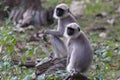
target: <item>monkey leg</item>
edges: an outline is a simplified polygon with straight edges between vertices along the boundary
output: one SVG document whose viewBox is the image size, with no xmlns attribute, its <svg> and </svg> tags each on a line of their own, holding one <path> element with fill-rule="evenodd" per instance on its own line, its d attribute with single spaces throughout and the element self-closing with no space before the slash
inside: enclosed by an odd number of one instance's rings
<svg viewBox="0 0 120 80">
<path fill-rule="evenodd" d="M 53 58 L 60 58 L 68 56 L 67 55 L 67 49 L 63 40 L 55 36 L 51 35 L 50 36 L 51 43 L 53 47 L 53 56 L 54 54 Z"/>
</svg>

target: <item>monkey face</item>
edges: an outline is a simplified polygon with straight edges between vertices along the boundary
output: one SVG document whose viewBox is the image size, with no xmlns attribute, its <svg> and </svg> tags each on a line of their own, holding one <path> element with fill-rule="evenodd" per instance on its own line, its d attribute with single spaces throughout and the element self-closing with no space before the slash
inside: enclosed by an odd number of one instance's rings
<svg viewBox="0 0 120 80">
<path fill-rule="evenodd" d="M 54 11 L 53 17 L 57 19 L 67 17 L 68 16 L 70 11 L 69 12 L 69 7 L 65 4 L 62 3 L 62 4 L 57 5 Z"/>
<path fill-rule="evenodd" d="M 59 17 L 63 16 L 65 11 L 62 9 L 61 8 L 57 8 L 56 11 L 56 15 Z"/>
<path fill-rule="evenodd" d="M 74 38 L 78 36 L 79 34 L 80 36 L 80 26 L 76 23 L 71 23 L 67 25 L 65 30 L 64 35 L 65 37 Z"/>
<path fill-rule="evenodd" d="M 67 30 L 67 35 L 71 36 L 72 35 L 75 33 L 75 29 L 74 29 L 70 27 L 68 27 Z"/>
<path fill-rule="evenodd" d="M 71 36 L 75 34 L 78 34 L 76 33 L 80 31 L 80 28 L 79 27 L 75 28 L 68 27 L 67 30 L 67 35 Z"/>
</svg>

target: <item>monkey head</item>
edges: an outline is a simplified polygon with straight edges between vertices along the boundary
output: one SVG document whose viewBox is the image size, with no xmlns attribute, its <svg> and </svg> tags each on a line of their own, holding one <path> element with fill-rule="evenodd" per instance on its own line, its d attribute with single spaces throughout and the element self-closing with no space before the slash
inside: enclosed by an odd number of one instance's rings
<svg viewBox="0 0 120 80">
<path fill-rule="evenodd" d="M 58 5 L 57 5 L 54 11 L 53 17 L 57 19 L 67 17 L 69 14 L 70 13 L 69 8 L 66 4 L 62 3 Z"/>
<path fill-rule="evenodd" d="M 81 32 L 80 27 L 77 23 L 71 23 L 67 25 L 64 32 L 64 36 L 68 38 L 75 38 L 79 36 L 80 34 L 80 30 Z"/>
</svg>

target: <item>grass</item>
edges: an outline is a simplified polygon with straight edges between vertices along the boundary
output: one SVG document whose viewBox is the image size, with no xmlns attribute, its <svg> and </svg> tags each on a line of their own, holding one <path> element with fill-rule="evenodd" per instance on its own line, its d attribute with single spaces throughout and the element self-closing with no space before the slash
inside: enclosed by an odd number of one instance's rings
<svg viewBox="0 0 120 80">
<path fill-rule="evenodd" d="M 90 0 L 92 1 L 91 3 L 87 2 L 85 2 L 86 6 L 85 12 L 84 16 L 83 16 L 78 20 L 80 25 L 81 25 L 82 30 L 86 33 L 90 40 L 94 51 L 94 59 L 92 64 L 93 68 L 90 68 L 90 69 L 87 74 L 91 79 L 92 80 L 116 80 L 116 78 L 120 76 L 120 18 L 116 18 L 116 23 L 113 25 L 108 24 L 106 21 L 110 18 L 117 16 L 120 16 L 120 14 L 115 13 L 115 9 L 120 5 L 120 0 L 113 0 L 109 1 L 101 0 Z M 27 32 L 22 34 L 14 32 L 13 33 L 13 29 L 12 25 L 7 25 L 3 27 L 0 27 L 0 39 L 4 41 L 2 42 L 0 42 L 0 44 L 10 44 L 11 47 L 7 47 L 5 54 L 0 56 L 0 60 L 1 59 L 5 61 L 0 62 L 0 76 L 1 80 L 4 78 L 8 78 L 5 80 L 23 80 L 23 78 L 33 73 L 34 69 L 21 68 L 18 66 L 13 65 L 11 62 L 9 62 L 11 59 L 11 55 L 12 53 L 12 58 L 18 58 L 17 54 L 13 49 L 13 45 L 15 45 L 16 42 L 15 41 L 17 40 L 21 40 L 27 44 L 29 46 L 27 50 L 24 50 L 22 54 L 23 58 L 23 60 L 27 58 L 28 57 L 32 57 L 30 58 L 34 59 L 37 57 L 45 57 L 44 53 L 41 50 L 38 46 L 39 45 L 34 45 L 34 47 L 32 43 L 27 43 L 26 39 L 27 39 L 29 34 L 35 31 L 27 31 Z M 92 31 L 87 29 L 91 27 L 104 27 L 108 30 L 104 33 L 107 33 L 107 36 L 104 38 L 99 37 L 99 34 L 103 32 L 99 31 Z M 70 4 L 71 0 L 50 0 L 49 3 L 44 3 L 44 6 L 48 7 L 49 6 L 55 6 L 59 3 L 64 2 L 68 4 Z M 94 17 L 98 14 L 103 12 L 107 12 L 109 17 L 99 18 Z M 44 27 L 47 28 L 48 28 L 48 26 Z M 3 67 L 7 66 L 6 67 L 6 68 Z M 12 43 L 10 42 L 13 41 Z M 28 78 L 27 80 L 29 80 Z M 51 29 L 51 26 L 50 27 Z M 50 50 L 51 52 L 51 49 Z"/>
<path fill-rule="evenodd" d="M 119 5 L 120 4 L 115 2 L 119 2 L 119 0 L 114 0 L 107 2 L 103 2 L 102 0 L 98 0 L 101 2 L 95 3 L 87 3 L 87 6 L 85 12 L 85 17 L 89 19 L 88 20 L 83 22 L 82 23 L 83 27 L 85 24 L 85 26 L 90 27 L 91 25 L 95 27 L 100 26 L 105 27 L 107 30 L 108 31 L 107 36 L 106 38 L 101 38 L 100 39 L 99 34 L 102 33 L 97 31 L 91 32 L 87 35 L 90 37 L 92 43 L 97 44 L 95 43 L 100 43 L 98 44 L 94 47 L 94 51 L 97 53 L 97 57 L 96 57 L 94 62 L 93 63 L 93 64 L 98 66 L 100 68 L 98 69 L 96 67 L 95 71 L 93 70 L 91 71 L 95 74 L 93 75 L 89 74 L 91 77 L 94 76 L 94 78 L 96 77 L 97 80 L 106 80 L 110 79 L 112 80 L 116 80 L 117 77 L 120 76 L 119 74 L 120 74 L 119 62 L 120 58 L 119 60 L 120 55 L 118 54 L 120 50 L 120 35 L 119 37 L 120 32 L 119 32 L 120 30 L 119 25 L 120 27 L 119 19 L 116 19 L 116 23 L 115 25 L 111 25 L 106 23 L 107 19 L 109 19 L 108 17 L 102 18 L 94 19 L 95 15 L 100 13 L 105 12 L 109 13 L 109 15 L 107 16 L 111 17 L 115 16 L 119 16 L 119 14 L 116 14 L 115 11 L 115 7 Z M 112 56 L 105 57 L 101 57 L 106 53 L 110 53 L 107 55 L 111 55 Z M 117 65 L 113 67 L 112 65 Z M 116 51 L 115 48 L 118 48 Z M 115 6 L 114 3 L 116 3 L 116 4 Z M 95 80 L 95 79 L 91 79 L 94 80 Z M 87 26 L 86 24 L 87 22 Z M 97 46 L 97 50 L 96 48 Z M 102 45 L 103 44 L 105 45 Z M 98 70 L 98 73 L 97 71 Z M 96 71 L 96 74 L 95 72 Z"/>
</svg>

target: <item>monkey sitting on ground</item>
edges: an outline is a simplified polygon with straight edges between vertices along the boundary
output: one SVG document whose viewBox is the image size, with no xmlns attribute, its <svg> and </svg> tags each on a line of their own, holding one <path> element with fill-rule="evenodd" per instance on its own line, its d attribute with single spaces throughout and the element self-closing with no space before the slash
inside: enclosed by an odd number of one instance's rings
<svg viewBox="0 0 120 80">
<path fill-rule="evenodd" d="M 91 63 L 93 58 L 91 46 L 88 39 L 84 33 L 85 32 L 81 31 L 80 26 L 76 23 L 72 23 L 68 24 L 65 30 L 64 35 L 67 39 L 67 47 L 69 52 L 68 53 L 68 64 L 66 69 L 68 73 L 72 76 L 74 76 L 78 75 L 82 73 L 85 73 L 88 69 Z"/>
<path fill-rule="evenodd" d="M 63 36 L 65 29 L 66 25 L 73 22 L 78 22 L 76 20 L 71 13 L 68 6 L 67 5 L 62 3 L 62 4 L 57 5 L 54 11 L 53 17 L 57 19 L 58 19 L 58 23 L 57 30 L 45 30 L 41 31 L 41 33 L 46 34 L 50 34 L 50 37 L 51 43 L 53 47 L 53 54 L 54 52 L 53 56 L 54 54 L 53 58 L 61 58 L 67 56 L 67 49 L 65 45 L 66 41 L 64 40 Z"/>
</svg>

